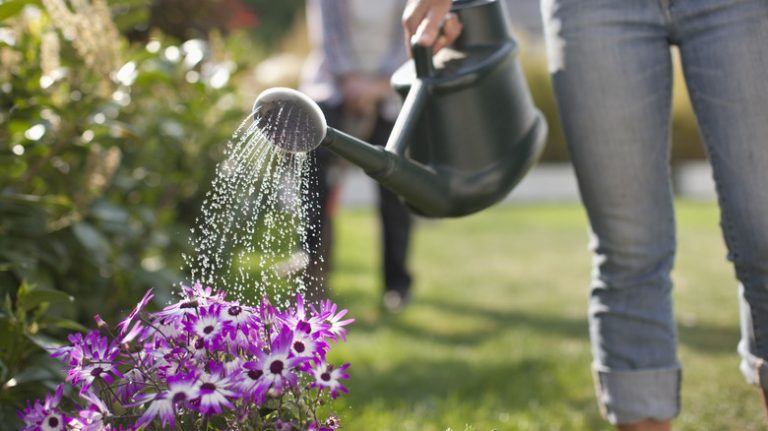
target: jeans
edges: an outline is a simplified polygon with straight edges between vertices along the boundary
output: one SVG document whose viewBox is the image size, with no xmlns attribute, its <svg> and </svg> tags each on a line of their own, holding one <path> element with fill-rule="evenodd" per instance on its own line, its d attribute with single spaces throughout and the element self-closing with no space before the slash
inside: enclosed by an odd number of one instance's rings
<svg viewBox="0 0 768 431">
<path fill-rule="evenodd" d="M 768 389 L 768 374 L 761 358 L 768 358 L 768 0 L 541 0 L 550 68 L 568 147 L 575 167 L 582 199 L 590 221 L 590 249 L 593 254 L 593 272 L 589 308 L 589 320 L 598 400 L 607 419 L 617 425 L 648 419 L 667 420 L 679 414 L 681 369 L 676 352 L 676 327 L 673 314 L 671 273 L 676 247 L 673 195 L 670 183 L 669 143 L 672 79 L 671 44 L 678 47 L 684 75 L 716 183 L 721 213 L 721 229 L 738 279 L 742 298 L 742 369 L 748 381 Z"/>
</svg>

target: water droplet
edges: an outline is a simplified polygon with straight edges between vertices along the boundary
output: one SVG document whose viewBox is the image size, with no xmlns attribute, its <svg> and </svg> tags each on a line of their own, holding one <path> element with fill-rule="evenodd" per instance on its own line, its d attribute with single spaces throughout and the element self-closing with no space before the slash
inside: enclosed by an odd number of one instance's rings
<svg viewBox="0 0 768 431">
<path fill-rule="evenodd" d="M 306 225 L 308 215 L 319 207 L 316 193 L 309 194 L 310 156 L 303 154 L 289 154 L 276 148 L 257 127 L 258 119 L 245 121 L 238 127 L 226 148 L 225 160 L 219 164 L 210 190 L 206 194 L 201 214 L 191 232 L 195 255 L 183 258 L 190 274 L 201 280 L 210 280 L 218 288 L 225 288 L 243 302 L 259 299 L 264 295 L 272 294 L 277 305 L 284 292 L 287 303 L 296 293 L 306 291 L 303 272 L 287 274 L 284 269 L 298 252 L 307 251 L 308 232 L 318 232 L 316 227 Z M 318 234 L 311 234 L 313 238 L 319 238 Z"/>
</svg>

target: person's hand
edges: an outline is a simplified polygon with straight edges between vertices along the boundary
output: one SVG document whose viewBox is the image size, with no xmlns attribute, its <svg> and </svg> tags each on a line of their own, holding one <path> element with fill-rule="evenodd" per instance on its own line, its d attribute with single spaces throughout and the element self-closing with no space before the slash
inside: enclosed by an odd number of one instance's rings
<svg viewBox="0 0 768 431">
<path fill-rule="evenodd" d="M 408 0 L 402 19 L 407 43 L 411 44 L 416 43 L 424 47 L 432 47 L 434 53 L 452 43 L 461 33 L 462 25 L 455 14 L 450 13 L 452 0 Z M 440 30 L 442 25 L 442 33 Z"/>
<path fill-rule="evenodd" d="M 344 109 L 347 113 L 356 115 L 367 114 L 373 110 L 375 111 L 377 103 L 389 95 L 391 91 L 388 78 L 380 76 L 360 73 L 351 73 L 344 76 L 341 81 L 341 88 L 343 99 Z"/>
</svg>

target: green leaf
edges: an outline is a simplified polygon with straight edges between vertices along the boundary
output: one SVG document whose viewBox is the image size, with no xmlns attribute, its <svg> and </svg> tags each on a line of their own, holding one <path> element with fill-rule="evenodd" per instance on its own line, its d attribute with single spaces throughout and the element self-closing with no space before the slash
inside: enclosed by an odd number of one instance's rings
<svg viewBox="0 0 768 431">
<path fill-rule="evenodd" d="M 27 367 L 13 377 L 15 380 L 17 385 L 20 385 L 29 383 L 46 381 L 58 377 L 51 372 L 52 371 L 41 366 L 40 361 L 33 361 L 37 363 Z M 59 344 L 52 347 L 58 347 L 61 345 Z"/>
<path fill-rule="evenodd" d="M 6 194 L 0 194 L 0 202 L 6 202 L 12 204 L 23 204 L 27 205 L 32 204 L 41 204 L 45 206 L 59 206 L 68 209 L 74 208 L 74 205 L 70 197 L 61 194 L 51 195 L 36 195 L 12 193 L 8 193 Z M 0 209 L 6 210 L 7 206 Z"/>
<path fill-rule="evenodd" d="M 0 21 L 3 21 L 9 18 L 11 18 L 19 14 L 23 9 L 27 5 L 39 5 L 41 4 L 40 0 L 8 0 L 0 4 Z"/>
<path fill-rule="evenodd" d="M 9 294 L 6 294 L 4 299 L 3 308 L 4 314 L 6 314 L 10 319 L 14 315 L 13 311 L 12 302 L 11 298 Z"/>
<path fill-rule="evenodd" d="M 58 328 L 81 332 L 86 332 L 90 329 L 77 322 L 69 319 L 52 319 L 50 320 L 45 320 L 43 323 L 50 326 L 54 326 Z"/>
<path fill-rule="evenodd" d="M 37 334 L 33 335 L 26 335 L 27 339 L 39 347 L 46 350 L 60 347 L 64 344 L 59 340 L 54 338 L 43 334 Z"/>
<path fill-rule="evenodd" d="M 127 224 L 130 220 L 130 214 L 126 209 L 106 201 L 99 201 L 93 204 L 91 211 L 91 215 L 103 222 L 122 224 Z"/>
<path fill-rule="evenodd" d="M 127 31 L 139 27 L 147 21 L 147 12 L 149 8 L 147 4 L 140 7 L 122 14 L 114 16 L 114 20 L 116 24 L 121 31 Z"/>
<path fill-rule="evenodd" d="M 88 223 L 76 223 L 72 228 L 75 236 L 83 247 L 91 253 L 91 257 L 97 262 L 102 264 L 106 262 L 106 257 L 109 255 L 111 248 L 109 243 L 101 232 Z"/>
<path fill-rule="evenodd" d="M 49 289 L 33 288 L 24 281 L 18 291 L 17 304 L 17 308 L 24 311 L 28 311 L 44 303 L 61 302 L 73 302 L 75 298 L 61 291 Z"/>
<path fill-rule="evenodd" d="M 9 370 L 2 359 L 0 359 L 0 382 L 6 382 L 8 379 Z"/>
</svg>

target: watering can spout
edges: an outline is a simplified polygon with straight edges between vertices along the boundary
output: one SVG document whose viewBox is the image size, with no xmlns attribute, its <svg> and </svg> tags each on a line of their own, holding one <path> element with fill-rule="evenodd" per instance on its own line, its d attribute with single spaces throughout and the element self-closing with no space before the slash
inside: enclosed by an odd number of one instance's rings
<svg viewBox="0 0 768 431">
<path fill-rule="evenodd" d="M 450 197 L 447 183 L 429 168 L 385 149 L 375 146 L 328 126 L 319 106 L 304 94 L 290 88 L 272 88 L 261 93 L 255 102 L 252 114 L 259 127 L 273 144 L 285 151 L 294 153 L 307 152 L 323 146 L 363 169 L 368 175 L 396 193 L 416 212 L 429 216 L 440 216 L 450 212 Z"/>
<path fill-rule="evenodd" d="M 464 26 L 461 36 L 450 46 L 433 55 L 431 49 L 413 45 L 413 59 L 396 71 L 392 78 L 393 87 L 404 96 L 404 103 L 385 148 L 376 147 L 328 126 L 319 106 L 306 96 L 294 90 L 279 88 L 265 91 L 255 100 L 254 115 L 260 127 L 276 145 L 290 152 L 308 152 L 322 145 L 364 169 L 367 174 L 400 196 L 414 212 L 430 217 L 457 217 L 477 212 L 505 198 L 536 161 L 543 147 L 547 129 L 541 113 L 535 108 L 521 68 L 516 60 L 517 45 L 510 33 L 503 2 L 496 0 L 453 0 L 453 12 L 457 13 Z"/>
</svg>

